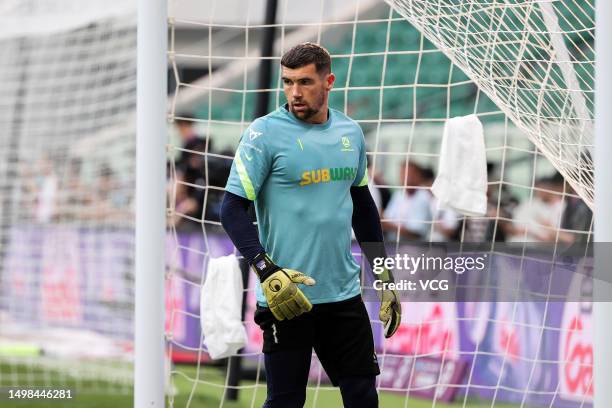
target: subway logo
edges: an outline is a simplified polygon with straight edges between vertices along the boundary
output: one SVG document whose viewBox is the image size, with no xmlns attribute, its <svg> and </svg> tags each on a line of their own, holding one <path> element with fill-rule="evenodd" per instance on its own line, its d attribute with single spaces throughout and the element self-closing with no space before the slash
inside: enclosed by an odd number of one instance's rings
<svg viewBox="0 0 612 408">
<path fill-rule="evenodd" d="M 340 167 L 336 168 L 311 170 L 303 172 L 301 177 L 300 186 L 303 186 L 311 184 L 324 183 L 336 181 L 354 180 L 357 172 L 357 168 L 345 167 Z"/>
</svg>

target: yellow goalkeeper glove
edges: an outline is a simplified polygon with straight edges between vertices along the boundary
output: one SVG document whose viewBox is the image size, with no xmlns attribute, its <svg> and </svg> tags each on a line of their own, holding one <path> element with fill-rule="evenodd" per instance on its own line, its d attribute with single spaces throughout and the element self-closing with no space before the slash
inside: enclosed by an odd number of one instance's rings
<svg viewBox="0 0 612 408">
<path fill-rule="evenodd" d="M 397 330 L 401 322 L 401 305 L 399 296 L 396 290 L 385 289 L 380 292 L 381 303 L 379 313 L 379 318 L 383 325 L 385 338 L 390 338 Z M 385 269 L 385 271 L 378 277 L 384 282 L 394 282 L 391 272 Z"/>
<path fill-rule="evenodd" d="M 274 316 L 278 320 L 291 319 L 311 310 L 313 306 L 296 284 L 303 284 L 311 286 L 316 283 L 314 279 L 298 271 L 289 269 L 283 269 L 273 263 L 271 259 L 264 252 L 255 257 L 251 266 L 253 267 L 260 280 L 263 292 L 269 307 Z"/>
<path fill-rule="evenodd" d="M 396 290 L 382 290 L 381 304 L 379 314 L 379 318 L 383 324 L 385 338 L 390 338 L 397 330 L 401 322 L 401 305 L 398 294 Z"/>
</svg>

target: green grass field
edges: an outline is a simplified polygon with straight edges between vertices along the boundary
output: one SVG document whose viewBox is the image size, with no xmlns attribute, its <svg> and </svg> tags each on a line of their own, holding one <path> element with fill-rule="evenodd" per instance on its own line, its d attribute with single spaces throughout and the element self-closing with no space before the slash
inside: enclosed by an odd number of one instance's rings
<svg viewBox="0 0 612 408">
<path fill-rule="evenodd" d="M 202 367 L 198 375 L 195 366 L 182 365 L 175 367 L 174 371 L 181 373 L 173 376 L 176 389 L 175 395 L 167 399 L 166 406 L 198 408 L 220 407 L 231 408 L 261 407 L 265 398 L 265 384 L 261 383 L 257 387 L 254 381 L 245 381 L 240 385 L 244 387 L 240 391 L 238 401 L 226 401 L 221 405 L 225 375 L 222 370 L 212 367 Z M 0 398 L 0 407 L 5 408 L 45 407 L 60 408 L 127 408 L 133 406 L 133 394 L 116 395 L 112 392 L 87 392 L 81 391 L 77 388 L 74 392 L 74 398 L 70 400 L 44 400 L 10 401 L 6 398 L 6 390 Z M 322 387 L 317 391 L 310 388 L 307 395 L 306 407 L 315 407 L 328 408 L 343 407 L 338 389 L 326 387 Z M 406 407 L 413 408 L 432 408 L 432 401 L 411 397 L 405 406 L 405 396 L 387 392 L 380 392 L 380 408 Z M 491 408 L 491 402 L 479 402 L 471 401 L 465 407 L 474 408 Z M 437 403 L 435 407 L 454 408 L 464 407 L 463 400 L 459 403 L 447 404 Z M 10 372 L 15 373 L 15 366 L 9 368 L 5 365 L 0 365 L 0 378 Z M 112 384 L 96 383 L 98 389 L 113 389 Z M 76 382 L 71 383 L 57 382 L 57 386 L 75 388 Z M 495 408 L 515 408 L 515 405 L 495 403 Z M 20 373 L 32 372 L 32 369 L 19 368 Z M 196 383 L 192 380 L 199 377 L 200 381 Z M 85 382 L 81 382 L 82 385 L 91 386 Z M 53 384 L 44 384 L 48 386 Z"/>
</svg>

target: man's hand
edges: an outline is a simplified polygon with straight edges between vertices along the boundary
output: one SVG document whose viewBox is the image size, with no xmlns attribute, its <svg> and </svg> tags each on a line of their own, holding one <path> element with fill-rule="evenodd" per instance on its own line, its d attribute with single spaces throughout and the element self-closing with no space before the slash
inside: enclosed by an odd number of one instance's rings
<svg viewBox="0 0 612 408">
<path fill-rule="evenodd" d="M 272 274 L 262 282 L 262 288 L 270 309 L 276 319 L 280 320 L 293 318 L 311 310 L 313 306 L 296 284 L 304 284 L 311 286 L 315 284 L 314 279 L 298 271 L 287 269 L 280 269 Z"/>
<path fill-rule="evenodd" d="M 277 320 L 291 319 L 311 310 L 313 306 L 303 293 L 296 284 L 303 284 L 311 286 L 316 283 L 314 279 L 298 271 L 289 269 L 283 269 L 274 264 L 266 254 L 259 254 L 254 260 L 252 266 L 260 279 L 263 292 L 271 312 Z"/>
<path fill-rule="evenodd" d="M 381 296 L 381 302 L 379 314 L 379 318 L 383 324 L 385 338 L 390 338 L 397 330 L 401 322 L 401 305 L 398 294 L 396 290 L 383 290 Z"/>
<path fill-rule="evenodd" d="M 398 291 L 386 289 L 379 292 L 381 302 L 379 314 L 379 318 L 383 324 L 385 338 L 390 338 L 397 330 L 401 322 L 401 305 Z M 377 276 L 382 282 L 394 282 L 394 277 L 390 270 L 385 268 L 383 272 Z"/>
</svg>

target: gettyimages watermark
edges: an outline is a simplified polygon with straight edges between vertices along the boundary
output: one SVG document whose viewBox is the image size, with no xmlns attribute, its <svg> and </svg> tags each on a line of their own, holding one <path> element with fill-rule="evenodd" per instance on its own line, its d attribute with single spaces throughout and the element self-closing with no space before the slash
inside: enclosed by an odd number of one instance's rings
<svg viewBox="0 0 612 408">
<path fill-rule="evenodd" d="M 375 275 L 384 275 L 386 271 L 391 271 L 395 276 L 395 271 L 401 271 L 413 276 L 422 271 L 451 271 L 457 274 L 462 274 L 468 271 L 483 271 L 486 267 L 486 260 L 489 254 L 484 254 L 481 256 L 458 256 L 454 257 L 450 256 L 433 256 L 422 254 L 416 256 L 398 253 L 393 257 L 374 257 L 372 260 L 372 270 Z M 404 291 L 431 290 L 435 291 L 440 290 L 444 291 L 450 289 L 449 280 L 445 279 L 421 279 L 412 280 L 408 279 L 392 280 L 384 279 L 375 279 L 372 285 L 375 290 L 399 290 Z"/>
<path fill-rule="evenodd" d="M 612 301 L 612 243 L 561 246 L 552 244 L 524 243 L 467 244 L 463 243 L 387 243 L 384 248 L 378 243 L 364 244 L 358 258 L 361 262 L 364 301 L 377 301 L 382 290 L 396 290 L 402 301 L 497 302 L 523 302 Z M 602 254 L 597 259 L 595 253 Z"/>
<path fill-rule="evenodd" d="M 487 266 L 486 261 L 489 255 L 485 253 L 479 256 L 456 256 L 426 255 L 422 253 L 418 255 L 413 255 L 397 253 L 393 256 L 373 257 L 371 267 L 373 274 L 381 279 L 374 279 L 371 287 L 378 291 L 383 290 L 391 290 L 415 292 L 421 291 L 425 292 L 432 291 L 447 291 L 453 287 L 450 279 L 441 279 L 431 278 L 431 276 L 439 276 L 440 272 L 450 272 L 460 275 L 468 271 L 473 272 L 483 272 Z M 409 278 L 399 279 L 395 277 L 409 275 Z M 391 276 L 385 273 L 391 271 Z"/>
</svg>

